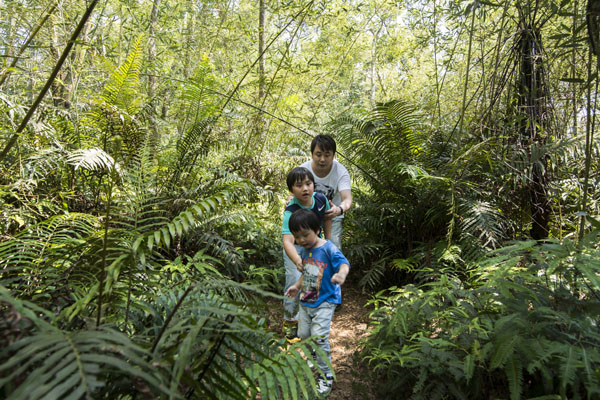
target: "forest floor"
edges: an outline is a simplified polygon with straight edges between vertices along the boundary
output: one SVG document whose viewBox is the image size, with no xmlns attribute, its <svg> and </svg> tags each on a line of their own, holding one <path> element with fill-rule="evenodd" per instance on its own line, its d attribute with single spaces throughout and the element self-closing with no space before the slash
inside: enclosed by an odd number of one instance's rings
<svg viewBox="0 0 600 400">
<path fill-rule="evenodd" d="M 342 307 L 337 309 L 334 315 L 330 332 L 330 340 L 332 363 L 338 380 L 333 383 L 333 388 L 328 400 L 354 399 L 372 400 L 376 398 L 374 387 L 366 367 L 360 363 L 357 354 L 361 339 L 367 335 L 368 312 L 371 310 L 365 306 L 370 296 L 363 293 L 355 282 L 347 281 L 342 288 Z M 282 306 L 273 302 L 270 315 L 270 326 L 281 333 Z"/>
</svg>

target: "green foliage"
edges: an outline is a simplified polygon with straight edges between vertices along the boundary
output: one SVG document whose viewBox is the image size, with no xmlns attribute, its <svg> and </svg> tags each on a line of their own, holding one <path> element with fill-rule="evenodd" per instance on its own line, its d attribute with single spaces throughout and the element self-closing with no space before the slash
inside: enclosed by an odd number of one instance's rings
<svg viewBox="0 0 600 400">
<path fill-rule="evenodd" d="M 165 156 L 155 150 L 162 146 L 144 125 L 145 109 L 140 91 L 141 46 L 137 40 L 127 60 L 114 73 L 82 122 L 53 120 L 53 144 L 49 149 L 32 151 L 22 172 L 29 180 L 11 181 L 0 191 L 2 202 L 11 206 L 1 217 L 5 224 L 0 245 L 0 329 L 4 340 L 0 357 L 0 396 L 10 398 L 110 398 L 140 395 L 165 398 L 314 398 L 317 384 L 303 357 L 315 347 L 311 339 L 283 351 L 285 342 L 267 328 L 262 299 L 269 294 L 256 288 L 279 288 L 280 240 L 274 222 L 264 222 L 264 214 L 275 215 L 273 193 L 215 163 L 209 152 L 218 144 L 213 136 L 214 118 L 197 118 L 177 141 L 166 144 Z M 55 199 L 40 201 L 30 214 L 20 212 L 32 206 L 41 189 L 51 191 L 61 188 Z M 211 110 L 200 110 L 206 94 L 189 92 L 189 101 L 199 101 L 196 115 L 211 115 Z M 256 282 L 256 286 L 235 283 L 231 278 Z M 42 211 L 45 201 L 51 206 Z"/>
<path fill-rule="evenodd" d="M 429 279 L 445 269 L 451 269 L 453 274 L 464 274 L 464 260 L 475 259 L 488 249 L 498 247 L 505 238 L 504 220 L 485 188 L 472 180 L 470 175 L 464 176 L 459 172 L 489 160 L 481 158 L 476 150 L 466 152 L 455 159 L 447 159 L 445 153 L 438 151 L 440 137 L 427 137 L 420 129 L 421 117 L 404 101 L 391 101 L 377 106 L 359 118 L 341 117 L 331 124 L 353 167 L 359 184 L 352 190 L 357 206 L 352 212 L 347 237 L 347 248 L 353 266 L 360 266 L 363 286 L 378 288 L 382 282 L 397 284 L 413 280 L 419 282 Z M 411 268 L 397 268 L 398 260 L 404 260 Z"/>
<path fill-rule="evenodd" d="M 0 305 L 3 311 L 0 321 L 6 343 L 0 355 L 0 393 L 6 398 L 110 398 L 138 394 L 174 398 L 221 398 L 244 399 L 256 397 L 259 393 L 272 399 L 314 397 L 316 388 L 313 376 L 299 350 L 308 355 L 315 345 L 309 340 L 283 351 L 284 341 L 265 329 L 264 320 L 255 318 L 256 310 L 252 307 L 238 305 L 234 293 L 253 289 L 247 286 L 237 286 L 212 272 L 201 284 L 188 286 L 185 290 L 174 290 L 146 295 L 148 301 L 137 303 L 136 330 L 140 330 L 133 341 L 113 327 L 67 331 L 58 329 L 55 325 L 60 323 L 53 314 L 34 305 L 11 297 L 6 289 L 0 285 Z"/>
<path fill-rule="evenodd" d="M 117 162 L 125 164 L 138 154 L 141 147 L 147 140 L 146 130 L 143 124 L 144 116 L 143 101 L 138 89 L 140 84 L 140 73 L 142 59 L 141 36 L 133 44 L 132 50 L 123 64 L 115 68 L 103 91 L 93 99 L 93 106 L 82 122 L 81 129 L 83 133 L 80 146 L 89 147 L 98 147 L 110 154 Z"/>
<path fill-rule="evenodd" d="M 557 398 L 593 398 L 600 393 L 600 361 L 597 311 L 600 306 L 597 275 L 600 271 L 599 255 L 596 243 L 599 233 L 595 231 L 579 249 L 571 241 L 538 243 L 534 242 L 521 242 L 500 249 L 469 268 L 469 278 L 463 282 L 445 275 L 420 287 L 410 285 L 379 293 L 372 302 L 376 309 L 371 313 L 373 330 L 365 342 L 362 354 L 379 378 L 381 394 L 384 398 L 396 398 L 398 391 L 409 390 L 411 399 L 509 397 L 513 399 L 553 396 Z"/>
</svg>

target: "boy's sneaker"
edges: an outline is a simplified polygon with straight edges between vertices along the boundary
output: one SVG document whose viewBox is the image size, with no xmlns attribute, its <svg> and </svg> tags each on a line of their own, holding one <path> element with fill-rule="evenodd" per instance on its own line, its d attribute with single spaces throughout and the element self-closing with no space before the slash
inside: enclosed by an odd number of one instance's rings
<svg viewBox="0 0 600 400">
<path fill-rule="evenodd" d="M 301 340 L 298 336 L 297 334 L 298 330 L 298 325 L 297 321 L 284 321 L 282 329 L 286 340 L 289 343 L 296 343 L 300 341 Z"/>
<path fill-rule="evenodd" d="M 317 382 L 317 387 L 318 393 L 322 396 L 326 396 L 330 393 L 332 389 L 333 377 L 331 376 L 319 376 L 319 378 Z"/>
</svg>

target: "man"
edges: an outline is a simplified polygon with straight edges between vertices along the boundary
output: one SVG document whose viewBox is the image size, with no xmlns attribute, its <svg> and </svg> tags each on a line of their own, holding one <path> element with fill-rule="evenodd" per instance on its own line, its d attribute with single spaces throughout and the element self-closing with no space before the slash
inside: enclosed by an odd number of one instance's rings
<svg viewBox="0 0 600 400">
<path fill-rule="evenodd" d="M 342 227 L 344 215 L 352 206 L 352 200 L 350 176 L 347 169 L 335 159 L 336 145 L 335 140 L 329 135 L 316 135 L 311 144 L 311 150 L 312 160 L 301 165 L 313 173 L 315 180 L 315 185 L 314 190 L 325 195 L 331 204 L 331 208 L 325 213 L 325 219 L 332 219 L 331 240 L 338 249 L 342 249 L 341 241 L 342 237 Z"/>
</svg>

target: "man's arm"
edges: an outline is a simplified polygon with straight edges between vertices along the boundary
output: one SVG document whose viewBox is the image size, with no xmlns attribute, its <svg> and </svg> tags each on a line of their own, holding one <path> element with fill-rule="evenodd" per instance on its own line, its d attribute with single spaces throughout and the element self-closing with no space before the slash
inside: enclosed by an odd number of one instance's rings
<svg viewBox="0 0 600 400">
<path fill-rule="evenodd" d="M 349 272 L 349 265 L 347 264 L 342 264 L 340 267 L 338 272 L 332 276 L 331 281 L 332 283 L 336 284 L 343 285 Z"/>
<path fill-rule="evenodd" d="M 294 245 L 294 239 L 293 235 L 289 234 L 283 234 L 283 247 L 285 252 L 290 259 L 296 266 L 299 271 L 303 272 L 302 260 L 297 251 Z"/>
<path fill-rule="evenodd" d="M 353 202 L 351 190 L 344 190 L 340 192 L 341 198 L 341 207 L 343 207 L 344 212 L 347 212 L 352 206 Z"/>
</svg>

